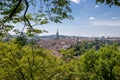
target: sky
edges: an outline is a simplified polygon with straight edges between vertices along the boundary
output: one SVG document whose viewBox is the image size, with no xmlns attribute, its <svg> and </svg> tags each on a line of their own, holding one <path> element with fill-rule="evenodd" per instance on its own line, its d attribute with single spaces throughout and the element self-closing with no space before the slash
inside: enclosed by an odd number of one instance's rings
<svg viewBox="0 0 120 80">
<path fill-rule="evenodd" d="M 74 20 L 64 20 L 63 19 L 62 24 L 58 23 L 54 23 L 52 22 L 42 26 L 38 26 L 36 27 L 43 30 L 47 30 L 49 32 L 47 33 L 43 33 L 39 35 L 52 35 L 56 34 L 58 28 L 58 30 L 60 35 L 77 36 L 95 37 L 103 37 L 101 36 L 109 37 L 107 36 L 112 37 L 120 37 L 120 7 L 116 6 L 109 7 L 108 5 L 102 4 L 96 4 L 96 1 L 94 0 L 71 0 L 71 6 L 72 12 L 71 14 L 74 18 Z"/>
</svg>

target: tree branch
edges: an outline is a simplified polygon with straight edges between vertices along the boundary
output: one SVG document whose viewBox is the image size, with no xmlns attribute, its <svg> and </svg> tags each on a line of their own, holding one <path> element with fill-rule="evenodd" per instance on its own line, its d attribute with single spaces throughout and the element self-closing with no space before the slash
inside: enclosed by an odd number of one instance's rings
<svg viewBox="0 0 120 80">
<path fill-rule="evenodd" d="M 16 6 L 14 10 L 13 10 L 9 16 L 9 17 L 11 20 L 13 16 L 20 5 L 20 4 L 22 1 L 23 0 L 19 0 L 19 1 Z"/>
<path fill-rule="evenodd" d="M 33 29 L 31 24 L 29 20 L 27 19 L 26 14 L 28 10 L 29 5 L 27 1 L 28 0 L 25 0 L 26 8 L 25 12 L 24 13 L 24 17 L 31 29 Z"/>
</svg>

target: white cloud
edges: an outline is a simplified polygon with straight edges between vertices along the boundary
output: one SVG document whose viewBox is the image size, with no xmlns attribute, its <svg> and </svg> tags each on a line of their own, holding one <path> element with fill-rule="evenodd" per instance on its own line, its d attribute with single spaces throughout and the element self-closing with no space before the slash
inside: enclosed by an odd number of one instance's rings
<svg viewBox="0 0 120 80">
<path fill-rule="evenodd" d="M 90 22 L 92 26 L 102 26 L 100 27 L 105 26 L 114 26 L 112 27 L 118 26 L 116 27 L 120 26 L 120 21 L 116 21 L 108 20 L 102 20 L 100 21 L 92 21 Z"/>
<path fill-rule="evenodd" d="M 80 0 L 70 0 L 73 2 L 79 4 L 80 2 Z"/>
<path fill-rule="evenodd" d="M 114 20 L 118 19 L 118 17 L 116 16 L 111 18 Z"/>
<path fill-rule="evenodd" d="M 96 5 L 93 7 L 97 8 L 100 6 Z"/>
<path fill-rule="evenodd" d="M 90 20 L 94 20 L 96 18 L 94 17 L 89 17 Z"/>
</svg>

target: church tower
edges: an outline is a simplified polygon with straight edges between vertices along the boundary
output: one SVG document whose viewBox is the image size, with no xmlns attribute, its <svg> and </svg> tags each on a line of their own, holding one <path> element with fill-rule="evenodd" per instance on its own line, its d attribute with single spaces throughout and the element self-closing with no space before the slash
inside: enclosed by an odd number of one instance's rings
<svg viewBox="0 0 120 80">
<path fill-rule="evenodd" d="M 57 28 L 56 39 L 57 40 L 59 40 L 59 33 Z"/>
</svg>

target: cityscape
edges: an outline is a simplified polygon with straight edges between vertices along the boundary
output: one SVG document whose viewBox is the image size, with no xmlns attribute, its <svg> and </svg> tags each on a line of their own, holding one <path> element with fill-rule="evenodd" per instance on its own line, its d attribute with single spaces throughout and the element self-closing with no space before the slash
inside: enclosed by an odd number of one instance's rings
<svg viewBox="0 0 120 80">
<path fill-rule="evenodd" d="M 60 49 L 67 49 L 72 46 L 76 45 L 81 42 L 87 41 L 88 42 L 93 42 L 97 39 L 103 41 L 105 41 L 106 44 L 110 42 L 107 41 L 120 41 L 120 37 L 103 37 L 105 36 L 99 37 L 86 37 L 72 36 L 67 37 L 69 36 L 64 37 L 66 36 L 61 36 L 60 37 L 59 32 L 57 29 L 56 34 L 57 35 L 55 35 L 51 38 L 46 38 L 48 37 L 47 35 L 45 39 L 45 35 L 43 39 L 41 36 L 41 40 L 38 41 L 38 43 L 40 46 L 50 50 L 53 51 L 54 55 L 58 56 L 62 56 L 59 54 Z"/>
<path fill-rule="evenodd" d="M 0 0 L 0 80 L 120 80 L 120 0 Z"/>
</svg>

